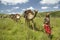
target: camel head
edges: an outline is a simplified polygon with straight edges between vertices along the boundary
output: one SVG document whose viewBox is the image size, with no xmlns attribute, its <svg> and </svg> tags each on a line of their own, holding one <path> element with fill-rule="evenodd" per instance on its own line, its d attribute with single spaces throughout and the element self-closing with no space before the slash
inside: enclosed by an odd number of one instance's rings
<svg viewBox="0 0 60 40">
<path fill-rule="evenodd" d="M 32 19 L 36 16 L 37 12 L 36 10 L 32 11 L 33 10 L 26 10 L 24 13 L 24 17 L 28 19 Z"/>
</svg>

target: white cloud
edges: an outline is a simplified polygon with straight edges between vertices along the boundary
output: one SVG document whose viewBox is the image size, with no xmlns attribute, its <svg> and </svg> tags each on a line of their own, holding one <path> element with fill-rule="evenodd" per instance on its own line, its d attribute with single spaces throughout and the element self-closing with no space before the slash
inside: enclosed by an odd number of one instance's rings
<svg viewBox="0 0 60 40">
<path fill-rule="evenodd" d="M 14 12 L 10 13 L 13 14 L 17 14 Z"/>
<path fill-rule="evenodd" d="M 10 14 L 17 14 L 14 12 L 10 12 L 12 13 L 7 13 Z"/>
<path fill-rule="evenodd" d="M 56 6 L 52 8 L 58 9 L 60 7 Z"/>
<path fill-rule="evenodd" d="M 41 9 L 46 9 L 50 7 L 48 7 L 41 7 Z"/>
<path fill-rule="evenodd" d="M 29 10 L 34 10 L 34 8 L 32 7 L 28 7 L 30 8 L 22 9 L 22 11 L 28 10 L 31 9 Z"/>
<path fill-rule="evenodd" d="M 31 10 L 35 9 L 33 7 L 29 7 L 28 9 L 27 7 L 27 10 L 31 9 Z"/>
<path fill-rule="evenodd" d="M 5 11 L 10 12 L 12 11 L 8 9 Z"/>
<path fill-rule="evenodd" d="M 22 9 L 22 11 L 25 11 L 27 9 Z"/>
<path fill-rule="evenodd" d="M 0 12 L 4 12 L 2 9 Z"/>
<path fill-rule="evenodd" d="M 19 9 L 19 7 L 14 7 L 11 9 Z"/>
<path fill-rule="evenodd" d="M 12 7 L 11 9 L 7 9 L 4 11 L 9 12 L 13 12 L 11 11 L 16 10 L 20 8 L 18 7 Z"/>
<path fill-rule="evenodd" d="M 11 13 L 6 13 L 9 14 L 22 14 L 22 12 L 9 12 Z"/>
<path fill-rule="evenodd" d="M 59 3 L 60 0 L 41 0 L 40 3 L 43 4 L 54 4 Z"/>
<path fill-rule="evenodd" d="M 9 4 L 10 5 L 14 5 L 19 3 L 20 4 L 25 3 L 30 1 L 28 0 L 0 0 L 1 2 L 2 3 L 6 5 Z"/>
<path fill-rule="evenodd" d="M 19 7 L 17 6 L 15 7 L 13 7 L 9 9 L 3 10 L 0 11 L 1 12 L 6 12 L 10 14 L 11 11 L 14 15 L 15 13 L 13 12 L 19 9 Z"/>
<path fill-rule="evenodd" d="M 18 14 L 15 12 L 10 12 L 12 13 L 7 13 L 10 14 Z"/>
</svg>

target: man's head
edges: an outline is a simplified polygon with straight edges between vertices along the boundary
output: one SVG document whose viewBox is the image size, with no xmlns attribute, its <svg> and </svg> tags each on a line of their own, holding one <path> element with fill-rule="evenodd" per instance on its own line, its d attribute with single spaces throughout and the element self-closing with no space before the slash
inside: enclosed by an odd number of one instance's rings
<svg viewBox="0 0 60 40">
<path fill-rule="evenodd" d="M 50 13 L 46 13 L 46 17 L 49 17 Z"/>
</svg>

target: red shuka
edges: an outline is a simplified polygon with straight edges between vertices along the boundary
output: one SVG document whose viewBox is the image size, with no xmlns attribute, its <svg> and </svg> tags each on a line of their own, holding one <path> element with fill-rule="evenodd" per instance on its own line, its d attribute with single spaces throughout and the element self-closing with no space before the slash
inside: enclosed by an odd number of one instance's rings
<svg viewBox="0 0 60 40">
<path fill-rule="evenodd" d="M 51 34 L 51 29 L 49 25 L 45 24 L 44 23 L 44 28 L 46 33 L 49 34 Z"/>
</svg>

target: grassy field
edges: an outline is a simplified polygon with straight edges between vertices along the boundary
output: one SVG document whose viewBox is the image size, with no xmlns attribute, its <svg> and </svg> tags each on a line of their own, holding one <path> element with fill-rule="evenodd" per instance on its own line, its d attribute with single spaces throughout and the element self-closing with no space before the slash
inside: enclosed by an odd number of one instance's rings
<svg viewBox="0 0 60 40">
<path fill-rule="evenodd" d="M 20 22 L 16 22 L 9 18 L 0 19 L 0 40 L 49 40 L 49 39 L 46 33 L 45 32 L 33 30 L 26 25 L 23 17 L 21 17 L 21 22 L 19 21 Z M 52 40 L 60 40 L 60 30 L 59 32 L 60 28 L 60 18 L 56 17 L 55 18 L 51 17 L 51 27 L 53 27 L 52 30 L 52 34 L 53 36 Z M 40 17 L 36 17 L 34 20 L 36 24 L 36 28 L 39 30 L 43 30 L 44 29 L 43 26 L 44 17 L 38 18 Z"/>
</svg>

